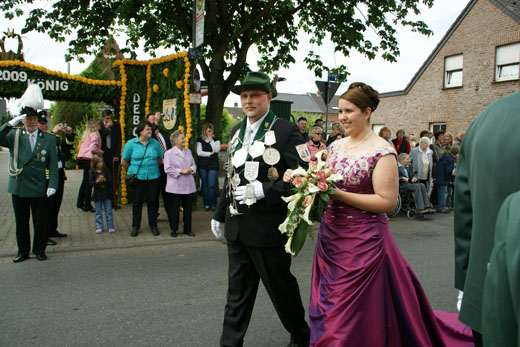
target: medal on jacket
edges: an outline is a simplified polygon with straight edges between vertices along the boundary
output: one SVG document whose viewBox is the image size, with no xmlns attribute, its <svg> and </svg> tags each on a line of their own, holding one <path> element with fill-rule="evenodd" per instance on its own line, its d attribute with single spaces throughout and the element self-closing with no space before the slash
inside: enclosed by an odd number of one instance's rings
<svg viewBox="0 0 520 347">
<path fill-rule="evenodd" d="M 249 161 L 245 163 L 244 176 L 249 182 L 251 182 L 257 179 L 259 170 L 259 162 Z M 256 202 L 255 192 L 253 184 L 247 184 L 246 187 L 244 202 L 247 206 L 250 206 Z"/>
<path fill-rule="evenodd" d="M 279 178 L 279 174 L 277 170 L 274 166 L 275 165 L 280 161 L 280 154 L 278 150 L 274 148 L 270 147 L 264 151 L 263 157 L 262 157 L 265 163 L 271 166 L 268 170 L 267 176 L 269 180 L 273 181 L 278 179 Z"/>
<path fill-rule="evenodd" d="M 245 162 L 247 158 L 248 153 L 246 149 L 244 148 L 242 148 L 233 153 L 232 162 L 232 164 L 234 168 L 237 168 L 243 165 L 244 165 Z"/>
<path fill-rule="evenodd" d="M 254 141 L 254 142 L 249 148 L 248 154 L 254 159 L 264 154 L 265 148 L 264 143 L 260 141 Z"/>
<path fill-rule="evenodd" d="M 270 146 L 274 145 L 276 143 L 276 139 L 275 132 L 272 130 L 266 131 L 264 141 L 265 145 Z"/>
</svg>

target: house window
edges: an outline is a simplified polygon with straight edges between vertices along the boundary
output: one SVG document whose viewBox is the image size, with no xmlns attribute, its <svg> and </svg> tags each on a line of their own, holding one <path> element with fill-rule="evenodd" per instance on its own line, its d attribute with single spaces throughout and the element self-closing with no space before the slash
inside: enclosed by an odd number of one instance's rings
<svg viewBox="0 0 520 347">
<path fill-rule="evenodd" d="M 462 54 L 458 55 L 452 56 L 445 58 L 445 71 L 444 86 L 445 88 L 458 87 L 462 86 L 463 68 L 463 55 Z"/>
<path fill-rule="evenodd" d="M 520 42 L 508 45 L 497 47 L 496 52 L 496 71 L 495 80 L 498 81 L 512 80 L 519 79 L 520 46 Z"/>
<path fill-rule="evenodd" d="M 444 122 L 440 122 L 436 123 L 430 123 L 430 132 L 432 132 L 432 134 L 435 134 L 435 132 L 440 130 L 444 132 L 446 132 L 446 123 Z"/>
<path fill-rule="evenodd" d="M 382 124 L 373 124 L 372 126 L 372 130 L 375 134 L 379 134 L 379 131 L 385 126 Z"/>
</svg>

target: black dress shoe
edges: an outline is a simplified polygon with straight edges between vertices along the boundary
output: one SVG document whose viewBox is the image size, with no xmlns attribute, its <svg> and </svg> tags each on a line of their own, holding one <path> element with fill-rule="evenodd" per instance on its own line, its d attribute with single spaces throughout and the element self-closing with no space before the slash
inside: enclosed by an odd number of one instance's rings
<svg viewBox="0 0 520 347">
<path fill-rule="evenodd" d="M 47 244 L 47 245 L 52 246 L 58 245 L 57 244 L 57 242 L 51 239 L 48 239 Z"/>
<path fill-rule="evenodd" d="M 43 261 L 47 260 L 47 256 L 43 253 L 41 254 L 36 254 L 36 259 L 39 261 Z"/>
<path fill-rule="evenodd" d="M 48 236 L 51 237 L 56 237 L 60 238 L 67 237 L 67 234 L 65 233 L 61 233 L 57 231 L 56 232 Z"/>
<path fill-rule="evenodd" d="M 195 234 L 190 231 L 188 232 L 184 232 L 184 234 L 191 237 L 195 237 Z"/>
<path fill-rule="evenodd" d="M 171 231 L 170 236 L 174 238 L 178 237 L 177 236 L 177 232 L 175 231 Z"/>
<path fill-rule="evenodd" d="M 24 262 L 23 261 L 30 258 L 29 255 L 22 254 L 18 254 L 13 260 L 14 263 Z"/>
<path fill-rule="evenodd" d="M 157 227 L 151 227 L 152 234 L 155 236 L 159 236 L 160 233 Z"/>
<path fill-rule="evenodd" d="M 138 228 L 135 227 L 134 226 L 130 235 L 132 237 L 136 237 L 138 234 Z"/>
</svg>

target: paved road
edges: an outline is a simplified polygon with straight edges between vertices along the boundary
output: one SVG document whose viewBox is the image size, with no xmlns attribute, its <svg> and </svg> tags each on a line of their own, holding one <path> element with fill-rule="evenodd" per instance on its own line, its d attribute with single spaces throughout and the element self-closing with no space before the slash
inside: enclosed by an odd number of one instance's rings
<svg viewBox="0 0 520 347">
<path fill-rule="evenodd" d="M 66 198 L 60 220 L 60 231 L 69 233 L 69 237 L 48 252 L 49 260 L 41 263 L 33 259 L 19 264 L 12 263 L 11 258 L 16 249 L 14 239 L 14 224 L 9 194 L 5 193 L 6 175 L 0 174 L 0 259 L 0 346 L 217 346 L 222 324 L 227 278 L 227 261 L 225 245 L 212 239 L 208 226 L 211 213 L 197 212 L 194 216 L 196 238 L 171 239 L 165 231 L 157 238 L 147 232 L 130 239 L 127 229 L 130 216 L 128 207 L 116 212 L 116 235 L 95 235 L 93 228 L 94 219 L 92 214 L 77 211 L 74 207 L 80 172 L 71 171 L 66 185 Z M 453 287 L 453 215 L 435 215 L 421 220 L 410 221 L 403 215 L 391 220 L 390 227 L 401 251 L 418 276 L 434 308 L 454 312 L 457 291 Z M 285 346 L 289 338 L 279 321 L 265 291 L 261 287 L 245 343 L 246 346 Z M 304 304 L 308 303 L 313 250 L 313 242 L 309 241 L 293 263 L 293 271 L 299 280 Z M 0 173 L 5 162 L 6 154 L 0 152 Z M 167 231 L 166 219 L 159 223 L 160 230 Z"/>
</svg>

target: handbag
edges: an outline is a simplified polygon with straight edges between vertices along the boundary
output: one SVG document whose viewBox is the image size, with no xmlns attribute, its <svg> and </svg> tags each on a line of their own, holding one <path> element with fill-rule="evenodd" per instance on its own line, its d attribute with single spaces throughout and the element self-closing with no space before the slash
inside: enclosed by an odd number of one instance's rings
<svg viewBox="0 0 520 347">
<path fill-rule="evenodd" d="M 144 151 L 143 157 L 141 161 L 138 169 L 136 173 L 134 174 L 126 174 L 124 178 L 126 186 L 129 187 L 133 187 L 136 185 L 138 178 L 137 180 L 137 175 L 139 171 L 146 154 L 148 143 L 147 144 L 145 147 L 145 153 Z"/>
</svg>

